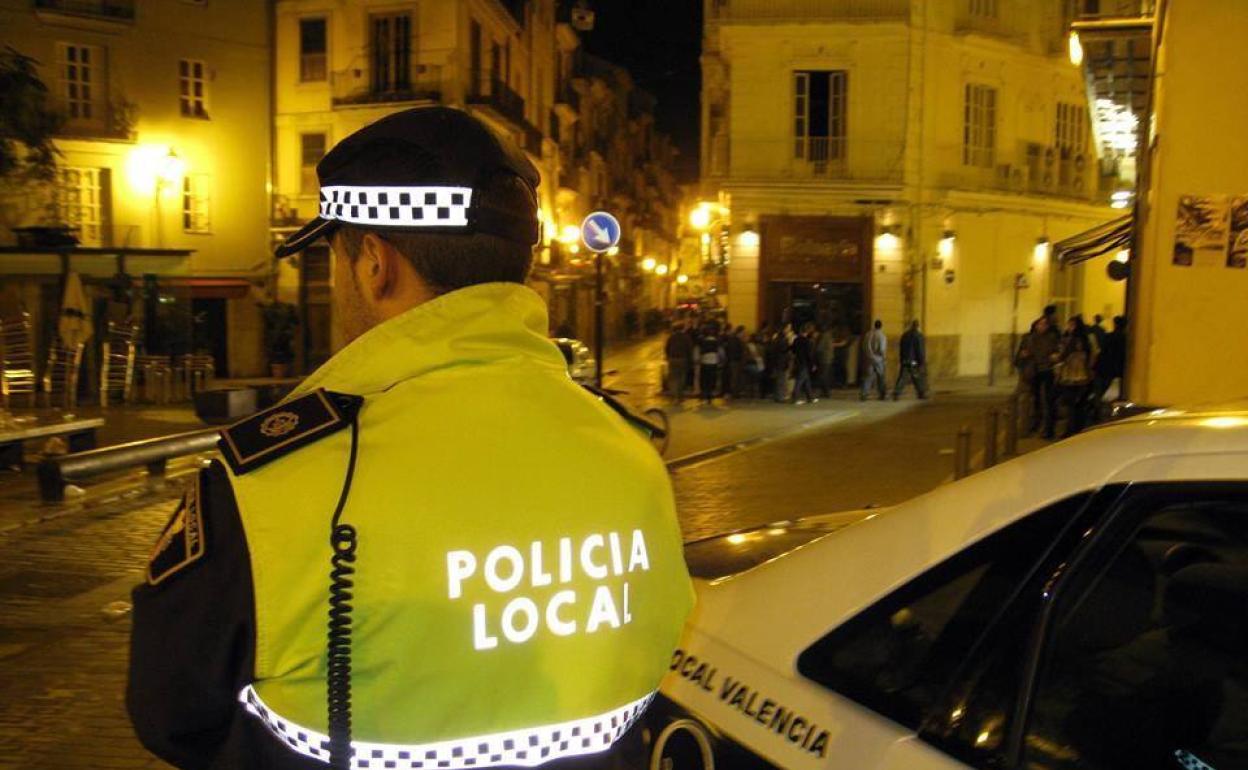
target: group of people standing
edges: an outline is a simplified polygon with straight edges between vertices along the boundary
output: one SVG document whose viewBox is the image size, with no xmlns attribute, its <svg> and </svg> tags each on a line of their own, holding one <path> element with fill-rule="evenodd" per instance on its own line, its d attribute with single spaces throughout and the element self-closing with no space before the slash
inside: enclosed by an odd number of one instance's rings
<svg viewBox="0 0 1248 770">
<path fill-rule="evenodd" d="M 766 326 L 749 335 L 743 326 L 721 328 L 718 322 L 681 321 L 674 323 L 665 345 L 667 368 L 666 392 L 679 402 L 687 392 L 699 392 L 702 400 L 709 403 L 716 397 L 741 398 L 766 398 L 799 405 L 813 402 L 851 384 L 851 353 L 857 344 L 860 397 L 865 400 L 869 391 L 876 388 L 882 401 L 887 395 L 885 363 L 888 341 L 878 319 L 870 331 L 858 338 L 843 327 L 818 328 L 813 322 L 804 322 L 796 329 L 788 323 L 778 327 Z M 892 396 L 898 399 L 907 382 L 912 382 L 920 399 L 926 397 L 926 365 L 924 337 L 915 321 L 900 340 L 901 368 Z"/>
<path fill-rule="evenodd" d="M 1063 327 L 1058 319 L 1056 306 L 1048 305 L 1021 341 L 1015 355 L 1015 364 L 1019 375 L 1020 389 L 1031 395 L 1030 434 L 1043 429 L 1043 438 L 1054 439 L 1060 410 L 1066 416 L 1062 438 L 1077 433 L 1100 418 L 1100 406 L 1108 390 L 1124 374 L 1126 351 L 1126 319 L 1122 316 L 1113 317 L 1111 330 L 1104 329 L 1102 315 L 1095 315 L 1092 324 L 1087 324 L 1080 313 L 1071 316 Z"/>
</svg>

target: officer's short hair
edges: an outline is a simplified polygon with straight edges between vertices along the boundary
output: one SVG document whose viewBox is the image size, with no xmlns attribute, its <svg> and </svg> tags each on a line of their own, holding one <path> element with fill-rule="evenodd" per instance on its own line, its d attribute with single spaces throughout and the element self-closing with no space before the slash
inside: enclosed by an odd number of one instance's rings
<svg viewBox="0 0 1248 770">
<path fill-rule="evenodd" d="M 354 262 L 359 253 L 365 234 L 371 233 L 391 245 L 411 263 L 420 277 L 438 295 L 473 285 L 492 282 L 525 283 L 532 265 L 533 251 L 531 246 L 494 235 L 479 233 L 469 234 L 421 231 L 416 229 L 372 228 L 346 223 L 339 229 L 347 258 Z M 512 175 L 497 175 L 488 184 L 488 196 L 494 206 L 521 209 L 534 206 L 532 193 L 520 179 Z"/>
</svg>

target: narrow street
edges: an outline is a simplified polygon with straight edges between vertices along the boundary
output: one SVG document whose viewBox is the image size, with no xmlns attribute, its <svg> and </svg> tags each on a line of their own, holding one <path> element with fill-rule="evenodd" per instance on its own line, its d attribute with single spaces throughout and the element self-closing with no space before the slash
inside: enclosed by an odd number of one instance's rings
<svg viewBox="0 0 1248 770">
<path fill-rule="evenodd" d="M 0 571 L 0 659 L 9 673 L 0 684 L 0 768 L 86 767 L 131 768 L 163 767 L 139 748 L 125 717 L 123 697 L 127 656 L 128 617 L 125 604 L 130 587 L 140 580 L 146 554 L 169 513 L 176 488 L 137 504 L 120 502 L 62 511 L 57 517 L 15 528 L 0 536 L 8 555 Z M 931 402 L 859 402 L 851 392 L 808 406 L 751 402 L 696 407 L 693 401 L 671 411 L 674 436 L 669 457 L 693 457 L 672 472 L 684 534 L 693 538 L 753 524 L 843 508 L 895 502 L 939 484 L 950 472 L 953 434 L 961 423 L 977 424 L 984 410 L 1001 398 L 999 391 L 972 388 L 967 392 L 938 394 Z M 609 363 L 618 372 L 607 383 L 631 391 L 626 398 L 639 406 L 658 404 L 656 347 L 649 341 L 620 351 Z"/>
</svg>

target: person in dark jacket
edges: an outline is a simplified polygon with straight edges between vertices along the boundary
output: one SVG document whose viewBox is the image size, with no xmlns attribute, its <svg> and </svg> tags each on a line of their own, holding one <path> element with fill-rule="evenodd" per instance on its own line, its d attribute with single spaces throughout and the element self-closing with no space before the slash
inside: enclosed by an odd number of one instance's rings
<svg viewBox="0 0 1248 770">
<path fill-rule="evenodd" d="M 790 356 L 788 343 L 782 330 L 773 330 L 767 341 L 765 352 L 765 369 L 770 388 L 769 393 L 777 403 L 784 401 L 786 394 L 786 380 Z"/>
<path fill-rule="evenodd" d="M 1046 308 L 1046 314 L 1035 321 L 1024 344 L 1020 345 L 1019 366 L 1028 368 L 1031 373 L 1032 410 L 1029 433 L 1035 433 L 1043 425 L 1043 436 L 1047 439 L 1052 439 L 1055 433 L 1057 402 L 1057 396 L 1054 378 L 1054 367 L 1057 361 L 1061 342 L 1061 333 L 1050 324 L 1050 316 Z"/>
<path fill-rule="evenodd" d="M 1085 425 L 1087 418 L 1089 393 L 1092 382 L 1096 355 L 1091 331 L 1080 315 L 1076 314 L 1069 319 L 1059 354 L 1059 364 L 1056 377 L 1062 400 L 1067 410 L 1067 419 L 1063 438 L 1079 433 Z"/>
<path fill-rule="evenodd" d="M 735 397 L 739 395 L 743 385 L 746 348 L 744 326 L 738 326 L 734 331 L 730 329 L 726 334 L 723 341 L 725 360 L 725 367 L 722 374 L 723 386 L 723 396 L 728 397 Z"/>
<path fill-rule="evenodd" d="M 720 369 L 724 361 L 723 345 L 715 325 L 708 323 L 697 343 L 697 351 L 699 367 L 699 384 L 703 401 L 709 404 L 714 399 Z"/>
<path fill-rule="evenodd" d="M 665 353 L 668 369 L 668 391 L 678 404 L 682 400 L 687 384 L 687 377 L 693 364 L 694 352 L 694 345 L 693 340 L 682 323 L 676 323 L 673 328 L 665 344 Z"/>
<path fill-rule="evenodd" d="M 791 402 L 798 405 L 817 402 L 813 388 L 813 378 L 817 365 L 814 337 L 815 333 L 814 323 L 807 322 L 792 344 L 795 383 Z"/>
<path fill-rule="evenodd" d="M 914 320 L 907 331 L 901 336 L 899 343 L 899 365 L 900 369 L 893 392 L 894 401 L 899 399 L 908 379 L 913 382 L 918 399 L 925 399 L 927 395 L 925 376 L 926 365 L 924 336 L 919 329 L 919 322 Z"/>
<path fill-rule="evenodd" d="M 1113 330 L 1105 334 L 1099 355 L 1094 366 L 1094 380 L 1092 402 L 1094 420 L 1099 417 L 1100 406 L 1105 395 L 1115 380 L 1123 377 L 1125 372 L 1126 344 L 1126 319 L 1122 316 L 1115 316 L 1112 320 Z"/>
</svg>

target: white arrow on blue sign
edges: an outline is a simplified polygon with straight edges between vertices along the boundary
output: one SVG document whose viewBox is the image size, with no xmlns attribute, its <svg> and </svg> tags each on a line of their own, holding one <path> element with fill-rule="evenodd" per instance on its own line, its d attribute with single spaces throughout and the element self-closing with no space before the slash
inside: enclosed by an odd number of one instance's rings
<svg viewBox="0 0 1248 770">
<path fill-rule="evenodd" d="M 618 220 L 610 213 L 603 211 L 597 211 L 588 215 L 583 222 L 581 228 L 581 235 L 583 243 L 589 250 L 597 252 L 604 252 L 618 244 L 621 236 L 621 229 Z"/>
</svg>

